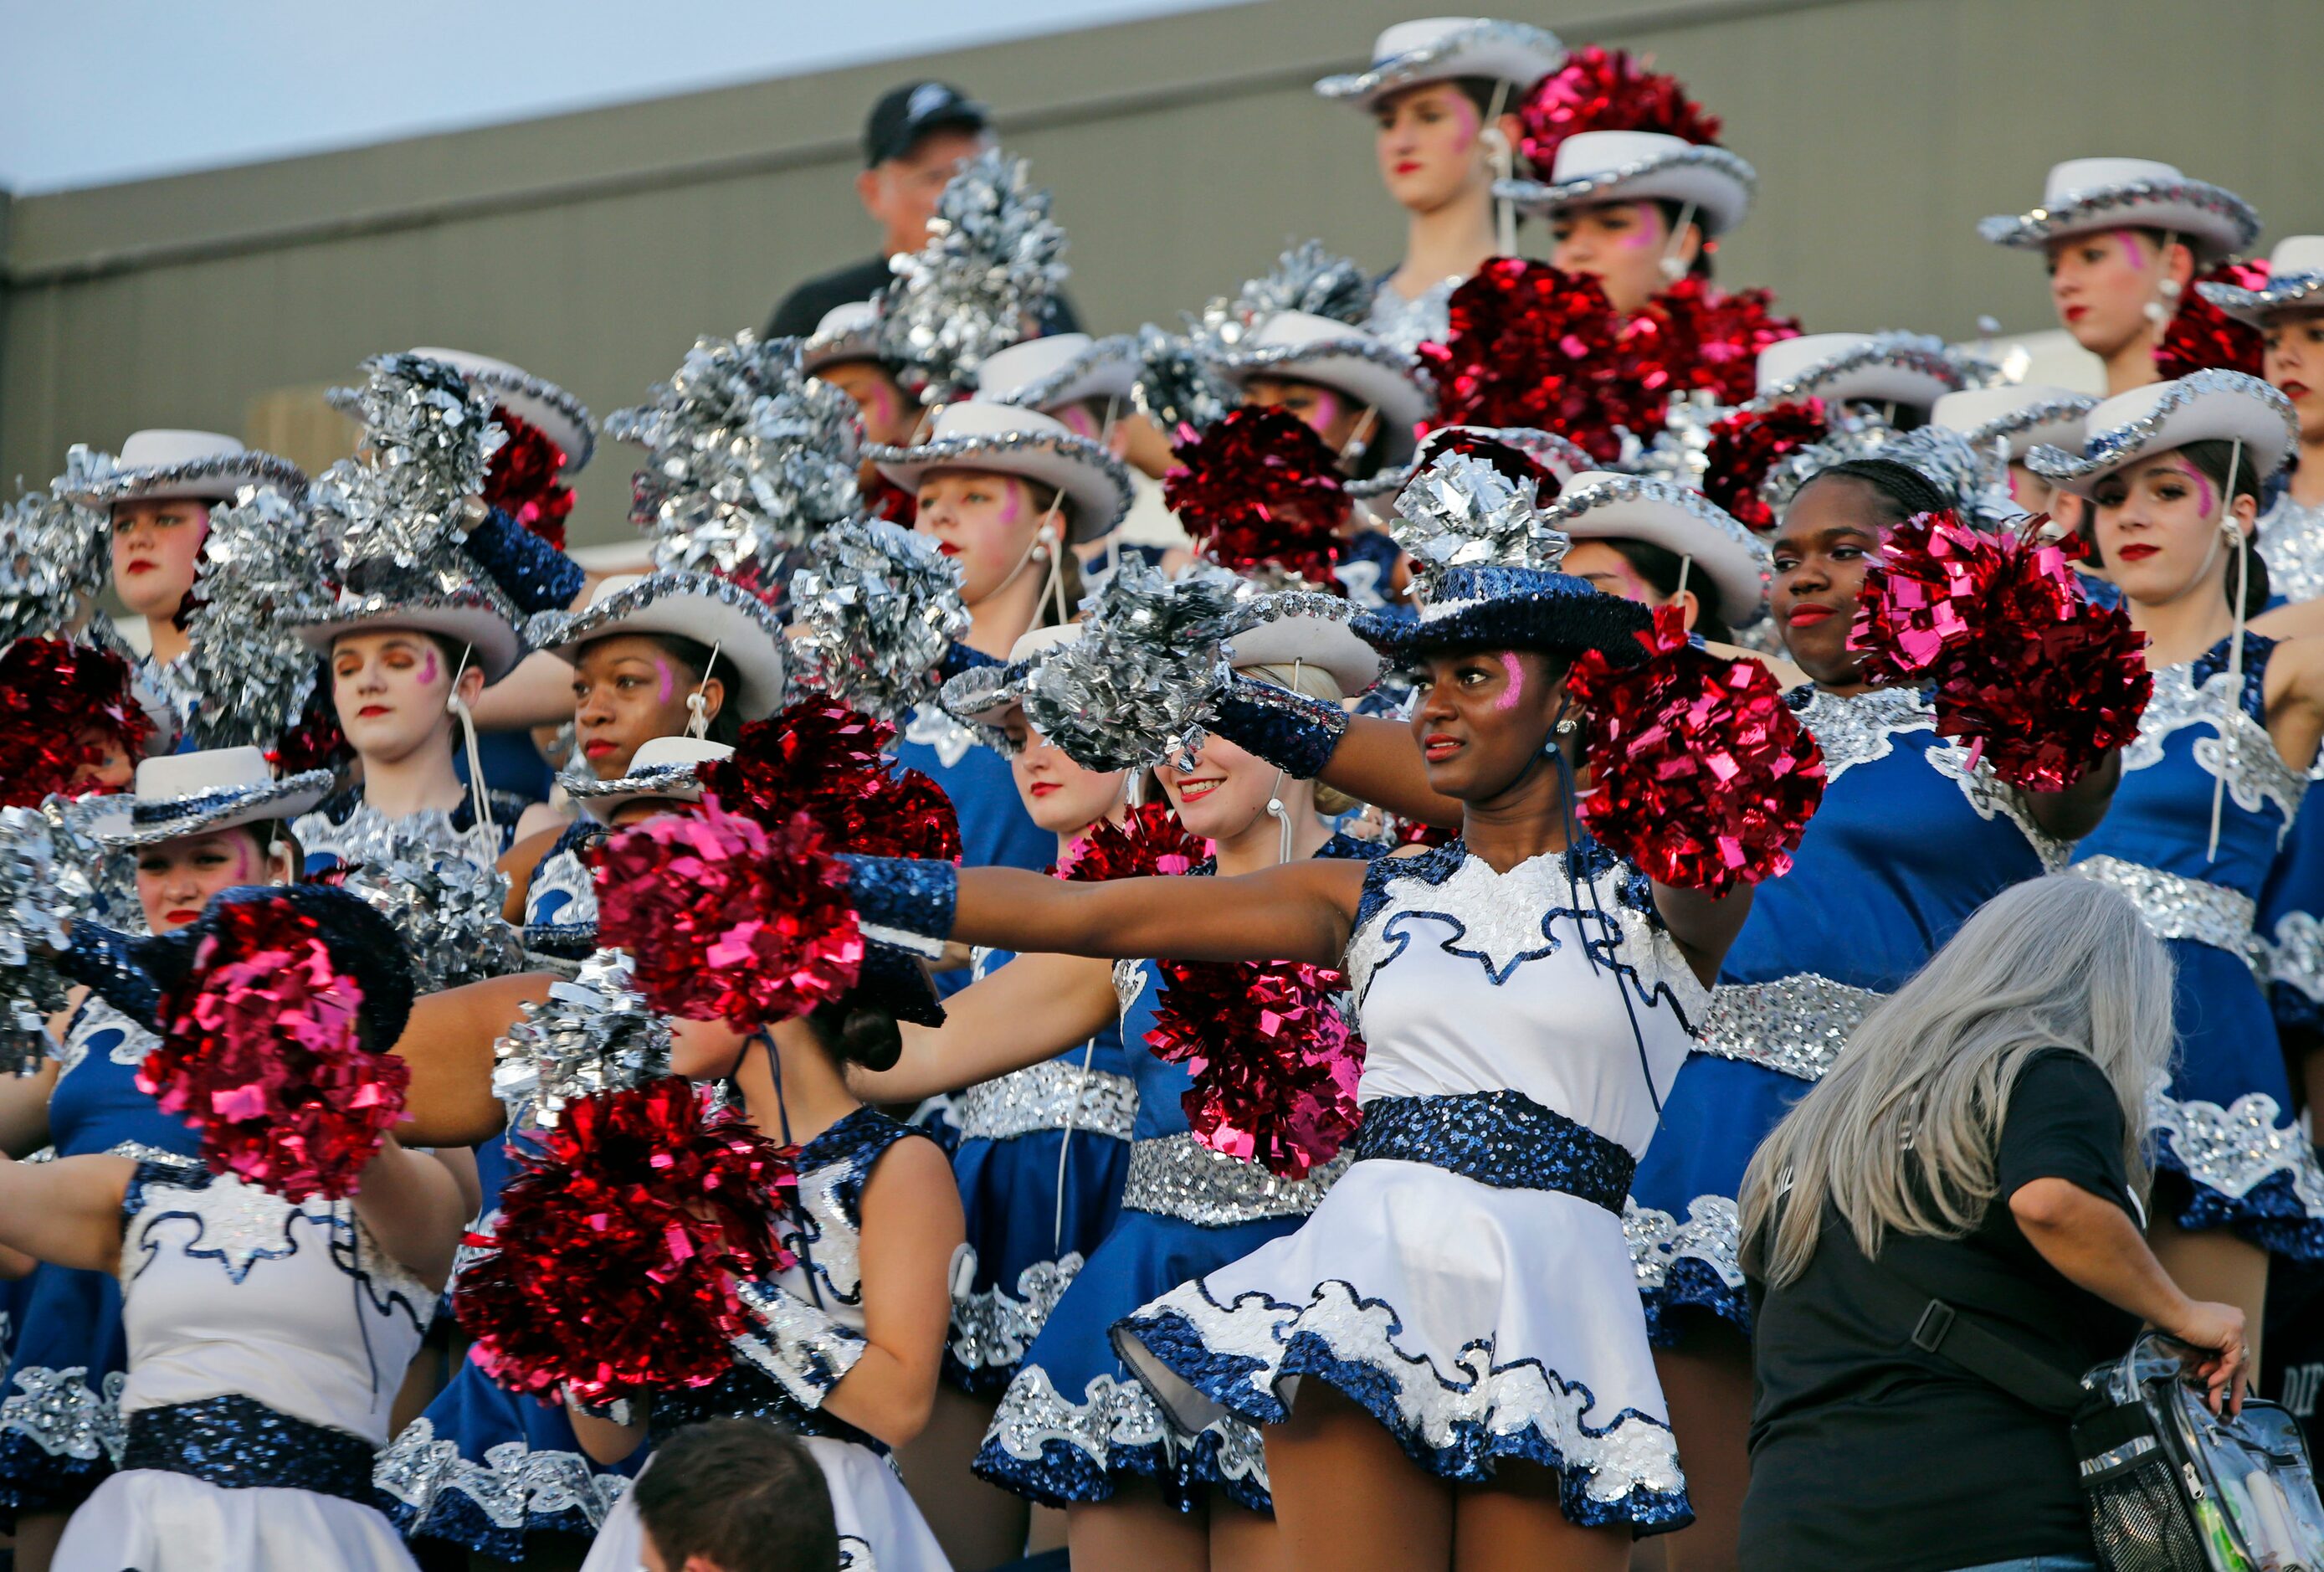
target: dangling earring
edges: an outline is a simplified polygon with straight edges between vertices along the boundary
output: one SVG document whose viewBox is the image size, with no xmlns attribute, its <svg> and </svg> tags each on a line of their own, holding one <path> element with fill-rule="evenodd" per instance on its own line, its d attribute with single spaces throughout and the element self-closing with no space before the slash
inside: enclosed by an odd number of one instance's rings
<svg viewBox="0 0 2324 1572">
<path fill-rule="evenodd" d="M 1578 722 L 1571 717 L 1559 720 L 1553 728 L 1557 735 L 1571 735 L 1578 730 Z"/>
<path fill-rule="evenodd" d="M 1037 541 L 1030 550 L 1030 560 L 1036 563 L 1046 563 L 1049 559 L 1049 549 L 1044 541 Z"/>
<path fill-rule="evenodd" d="M 2180 281 L 2166 274 L 2158 283 L 2156 299 L 2148 301 L 2142 310 L 2147 321 L 2159 328 L 2164 326 L 2175 314 L 2183 288 Z M 2176 235 L 2166 231 L 2157 256 L 2158 266 L 2167 266 L 2168 253 L 2178 242 Z"/>
</svg>

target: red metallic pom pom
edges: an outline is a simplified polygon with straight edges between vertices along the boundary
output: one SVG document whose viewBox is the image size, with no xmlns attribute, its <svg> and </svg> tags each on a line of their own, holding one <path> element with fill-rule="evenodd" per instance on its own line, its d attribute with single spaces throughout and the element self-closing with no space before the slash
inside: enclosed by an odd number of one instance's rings
<svg viewBox="0 0 2324 1572">
<path fill-rule="evenodd" d="M 1330 968 L 1292 962 L 1218 964 L 1166 960 L 1159 963 L 1165 983 L 1146 1041 L 1161 1059 L 1187 1065 L 1194 1083 L 1181 1097 L 1193 1133 L 1203 1145 L 1297 1180 L 1335 1156 L 1360 1120 L 1355 1096 L 1364 1058 L 1364 1042 L 1340 1012 L 1334 997 L 1348 986 L 1344 975 Z"/>
<path fill-rule="evenodd" d="M 904 528 L 913 527 L 917 514 L 917 498 L 881 475 L 862 491 L 862 500 L 868 516 L 894 522 Z"/>
<path fill-rule="evenodd" d="M 1247 407 L 1233 410 L 1173 449 L 1179 464 L 1164 478 L 1164 500 L 1208 559 L 1242 575 L 1262 566 L 1274 566 L 1315 587 L 1337 587 L 1334 567 L 1342 553 L 1338 535 L 1352 507 L 1337 474 L 1334 454 L 1311 427 L 1282 409 Z"/>
<path fill-rule="evenodd" d="M 1704 391 L 1721 406 L 1744 403 L 1755 396 L 1757 356 L 1768 345 L 1800 335 L 1797 320 L 1774 314 L 1772 294 L 1759 288 L 1724 292 L 1691 275 L 1653 297 L 1646 312 L 1662 335 L 1660 356 L 1673 370 L 1679 391 Z"/>
<path fill-rule="evenodd" d="M 1055 871 L 1058 876 L 1078 882 L 1102 882 L 1120 878 L 1185 874 L 1209 859 L 1213 854 L 1211 843 L 1186 831 L 1166 802 L 1149 802 L 1130 809 L 1121 826 L 1101 820 L 1073 843 Z"/>
<path fill-rule="evenodd" d="M 503 1193 L 493 1231 L 467 1237 L 479 1253 L 463 1269 L 453 1302 L 459 1323 L 475 1341 L 475 1358 L 499 1383 L 515 1392 L 552 1396 L 562 1390 L 592 1403 L 633 1391 L 703 1386 L 733 1368 L 732 1340 L 756 1324 L 735 1293 L 735 1281 L 766 1280 L 792 1264 L 774 1225 L 797 1191 L 792 1157 L 731 1112 L 715 1110 L 709 1091 L 669 1076 L 571 1103 Z"/>
<path fill-rule="evenodd" d="M 2153 352 L 2158 375 L 2165 380 L 2180 378 L 2200 369 L 2218 368 L 2238 371 L 2255 377 L 2264 377 L 2264 337 L 2260 330 L 2227 316 L 2191 286 L 2181 296 L 2176 310 Z M 2245 290 L 2259 290 L 2268 282 L 2271 270 L 2265 261 L 2222 264 L 2193 282 L 2231 285 Z"/>
<path fill-rule="evenodd" d="M 1433 426 L 1533 427 L 1568 438 L 1600 462 L 1612 462 L 1621 455 L 1623 429 L 1645 440 L 1657 429 L 1672 386 L 1671 374 L 1660 358 L 1658 331 L 1650 321 L 1628 324 L 1617 314 L 1596 280 L 1531 260 L 1495 257 L 1453 291 L 1449 303 L 1450 329 L 1445 344 L 1424 344 L 1418 351 L 1438 383 L 1438 407 Z"/>
<path fill-rule="evenodd" d="M 161 1043 L 143 1061 L 136 1082 L 166 1113 L 180 1115 L 201 1134 L 201 1155 L 209 1167 L 297 1202 L 318 1194 L 335 1199 L 355 1195 L 363 1169 L 382 1148 L 386 1132 L 403 1118 L 409 1068 L 401 1058 L 365 1048 L 358 1031 L 362 992 L 353 977 L 337 970 L 311 918 L 275 904 L 255 903 L 218 908 L 186 977 L 161 1000 Z"/>
<path fill-rule="evenodd" d="M 296 722 L 279 735 L 272 757 L 280 773 L 286 776 L 318 769 L 334 769 L 354 756 L 338 721 L 336 706 L 327 682 L 318 681 Z"/>
<path fill-rule="evenodd" d="M 2122 608 L 2089 601 L 2066 544 L 1981 533 L 1947 512 L 1922 515 L 1889 532 L 1880 560 L 1868 569 L 1849 638 L 1866 681 L 1933 685 L 1938 733 L 1969 740 L 1999 779 L 2022 788 L 2054 792 L 2073 784 L 2105 754 L 2134 741 L 2153 683 L 2144 655 L 2144 641 Z"/>
<path fill-rule="evenodd" d="M 745 814 L 770 831 L 804 812 L 831 847 L 868 855 L 956 860 L 963 855 L 956 813 L 943 789 L 921 772 L 896 767 L 884 753 L 897 735 L 894 726 L 820 697 L 803 699 L 768 719 L 744 725 L 733 756 L 696 766 L 696 781 L 731 811 Z"/>
<path fill-rule="evenodd" d="M 1590 44 L 1570 53 L 1562 68 L 1539 81 L 1517 108 L 1521 124 L 1519 152 L 1540 180 L 1549 180 L 1557 147 L 1568 136 L 1584 132 L 1615 130 L 1661 133 L 1697 144 L 1716 143 L 1721 122 L 1687 97 L 1676 78 L 1647 69 L 1624 51 Z"/>
<path fill-rule="evenodd" d="M 13 641 L 0 655 L 0 712 L 12 718 L 0 731 L 0 805 L 32 807 L 52 794 L 78 797 L 92 791 L 91 773 L 116 753 L 134 766 L 153 729 L 151 720 L 133 695 L 131 670 L 119 656 L 108 651 L 64 640 L 27 637 Z"/>
<path fill-rule="evenodd" d="M 1755 659 L 1722 660 L 1689 643 L 1678 606 L 1657 607 L 1652 629 L 1638 634 L 1651 658 L 1618 668 L 1595 650 L 1580 656 L 1568 677 L 1567 694 L 1588 713 L 1592 789 L 1581 803 L 1581 816 L 1595 837 L 1660 883 L 1715 892 L 1784 874 L 1822 795 L 1826 772 L 1820 749 L 1787 706 L 1773 672 Z"/>
<path fill-rule="evenodd" d="M 613 835 L 595 854 L 601 944 L 627 951 L 635 960 L 633 986 L 660 1013 L 691 1020 L 721 1020 L 745 1030 L 794 1017 L 842 996 L 855 984 L 863 958 L 863 942 L 846 891 L 846 870 L 828 855 L 812 818 L 801 813 L 765 829 L 752 818 L 722 810 L 715 798 L 706 800 L 701 816 L 665 815 Z"/>
<path fill-rule="evenodd" d="M 573 492 L 560 478 L 567 455 L 551 439 L 503 406 L 495 406 L 493 418 L 507 432 L 507 439 L 491 458 L 483 495 L 484 502 L 510 514 L 517 523 L 561 550 L 566 543 L 566 521 L 574 504 Z"/>
<path fill-rule="evenodd" d="M 1760 488 L 1775 464 L 1791 452 L 1823 440 L 1829 430 L 1821 401 L 1812 398 L 1802 402 L 1782 402 L 1763 410 L 1739 410 L 1713 424 L 1710 431 L 1702 490 L 1707 497 L 1748 528 L 1764 533 L 1776 523 L 1772 509 L 1760 494 Z"/>
</svg>

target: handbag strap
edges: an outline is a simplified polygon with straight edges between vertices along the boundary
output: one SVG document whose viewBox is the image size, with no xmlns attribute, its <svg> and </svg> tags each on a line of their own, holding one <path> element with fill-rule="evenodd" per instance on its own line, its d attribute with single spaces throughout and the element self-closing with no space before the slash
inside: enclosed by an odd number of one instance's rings
<svg viewBox="0 0 2324 1572">
<path fill-rule="evenodd" d="M 1886 1262 L 1869 1257 L 1875 1269 L 1868 1281 L 1868 1307 L 1884 1318 L 1912 1327 L 1909 1341 L 1915 1348 L 1940 1356 L 2038 1410 L 2071 1419 L 2092 1401 L 2079 1374 L 2024 1348 L 1992 1327 L 1989 1318 L 1950 1304 L 1921 1290 Z"/>
</svg>

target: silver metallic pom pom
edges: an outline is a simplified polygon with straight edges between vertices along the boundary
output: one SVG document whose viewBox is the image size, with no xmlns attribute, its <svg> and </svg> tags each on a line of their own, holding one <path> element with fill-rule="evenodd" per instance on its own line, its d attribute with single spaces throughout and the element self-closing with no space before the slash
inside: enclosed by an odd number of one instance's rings
<svg viewBox="0 0 2324 1572">
<path fill-rule="evenodd" d="M 1034 663 L 1026 679 L 1022 704 L 1029 725 L 1083 767 L 1099 772 L 1143 768 L 1167 760 L 1188 765 L 1205 736 L 1201 716 L 1231 676 L 1221 645 L 1247 621 L 1249 609 L 1231 573 L 1196 573 L 1172 582 L 1149 566 L 1125 559 L 1097 598 L 1080 640 L 1053 649 Z"/>
<path fill-rule="evenodd" d="M 475 863 L 416 837 L 398 837 L 390 855 L 378 863 L 364 863 L 350 873 L 345 885 L 394 922 L 410 949 L 420 992 L 435 992 L 526 969 L 521 937 L 503 914 L 511 882 L 494 867 Z"/>
<path fill-rule="evenodd" d="M 132 936 L 144 934 L 147 926 L 135 887 L 135 853 L 106 846 L 93 833 L 99 821 L 117 821 L 122 810 L 117 799 L 96 796 L 76 800 L 51 795 L 38 809 L 49 823 L 56 867 L 56 914 L 71 922 L 88 920 Z"/>
<path fill-rule="evenodd" d="M 551 984 L 546 1003 L 523 1004 L 521 1018 L 496 1044 L 493 1090 L 507 1109 L 512 1132 L 521 1119 L 542 1130 L 553 1128 L 567 1103 L 669 1074 L 671 1037 L 668 1023 L 629 985 L 633 968 L 630 957 L 617 949 L 599 949 L 582 963 L 574 977 Z"/>
<path fill-rule="evenodd" d="M 1194 437 L 1240 402 L 1239 393 L 1223 379 L 1193 338 L 1167 333 L 1151 324 L 1140 327 L 1137 335 L 1140 371 L 1133 391 L 1137 407 L 1173 442 Z"/>
<path fill-rule="evenodd" d="M 758 587 L 779 586 L 795 551 L 820 531 L 858 514 L 857 471 L 862 438 L 857 408 L 843 389 L 801 373 L 798 339 L 761 340 L 747 331 L 730 338 L 699 338 L 669 380 L 654 385 L 649 403 L 618 411 L 605 423 L 609 435 L 645 446 L 649 456 L 633 480 L 632 522 L 652 536 L 658 568 L 712 573 Z"/>
<path fill-rule="evenodd" d="M 1557 571 L 1571 543 L 1570 538 L 1546 522 L 1531 478 L 1514 482 L 1491 465 L 1468 454 L 1451 452 L 1440 457 L 1413 478 L 1399 495 L 1389 528 L 1394 540 L 1414 560 L 1419 596 L 1426 600 L 1437 578 L 1449 568 L 1498 565 Z"/>
<path fill-rule="evenodd" d="M 1221 342 L 1231 345 L 1263 328 L 1268 319 L 1282 312 L 1305 313 L 1351 326 L 1361 326 L 1370 311 L 1373 291 L 1370 278 L 1363 268 L 1351 259 L 1326 252 L 1319 240 L 1311 239 L 1282 253 L 1268 273 L 1246 282 L 1225 316 L 1213 322 Z"/>
<path fill-rule="evenodd" d="M 493 402 L 457 369 L 445 363 L 406 353 L 375 356 L 365 362 L 366 382 L 359 388 L 334 390 L 333 403 L 363 421 L 362 455 L 336 464 L 317 480 L 310 495 L 316 520 L 337 550 L 340 582 L 366 589 L 375 587 L 373 573 L 424 569 L 440 562 L 487 513 L 481 496 L 491 458 L 507 438 L 492 418 Z"/>
<path fill-rule="evenodd" d="M 180 680 L 203 697 L 190 720 L 194 744 L 203 749 L 250 744 L 268 747 L 300 717 L 319 678 L 317 652 L 298 637 L 299 624 L 327 615 L 334 603 L 327 585 L 328 565 L 302 510 L 272 489 L 249 489 L 233 506 L 215 508 L 194 584 L 196 607 L 186 622 L 189 647 Z"/>
<path fill-rule="evenodd" d="M 0 1073 L 24 1075 L 36 1071 L 53 1047 L 46 1032 L 47 1018 L 66 1004 L 67 985 L 53 961 L 65 944 L 58 888 L 60 867 L 49 819 L 39 809 L 0 808 Z"/>
<path fill-rule="evenodd" d="M 1065 232 L 1049 217 L 1050 192 L 1028 186 L 1026 162 L 993 149 L 965 162 L 945 189 L 922 249 L 892 261 L 898 278 L 883 299 L 881 329 L 881 356 L 902 368 L 904 383 L 927 405 L 947 403 L 973 390 L 984 358 L 1036 333 L 1066 271 L 1058 259 L 1065 248 Z"/>
<path fill-rule="evenodd" d="M 803 683 L 862 713 L 896 724 L 936 690 L 936 670 L 954 639 L 967 630 L 970 618 L 961 598 L 961 569 L 928 539 L 885 521 L 867 520 L 835 525 L 818 535 L 809 545 L 807 564 L 790 580 L 792 607 L 800 631 L 790 645 Z"/>
<path fill-rule="evenodd" d="M 108 578 L 107 517 L 104 510 L 82 506 L 54 492 L 30 492 L 0 510 L 0 645 L 28 636 L 60 637 L 106 585 Z"/>
</svg>

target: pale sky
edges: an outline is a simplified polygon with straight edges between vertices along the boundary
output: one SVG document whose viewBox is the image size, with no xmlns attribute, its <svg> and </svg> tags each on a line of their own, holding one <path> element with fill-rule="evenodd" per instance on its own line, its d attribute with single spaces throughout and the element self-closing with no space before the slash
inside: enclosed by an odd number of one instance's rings
<svg viewBox="0 0 2324 1572">
<path fill-rule="evenodd" d="M 1230 4 L 1236 0 L 877 0 L 866 5 L 795 0 L 0 0 L 0 187 L 22 195 L 222 166 L 835 68 L 973 44 Z"/>
</svg>

